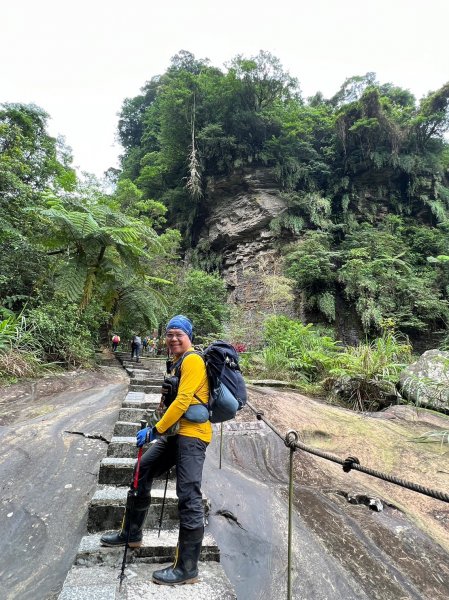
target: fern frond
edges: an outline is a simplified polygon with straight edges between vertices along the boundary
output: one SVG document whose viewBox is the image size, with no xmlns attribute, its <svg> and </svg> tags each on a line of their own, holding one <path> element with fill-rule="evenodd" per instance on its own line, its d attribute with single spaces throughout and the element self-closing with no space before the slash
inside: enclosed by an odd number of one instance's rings
<svg viewBox="0 0 449 600">
<path fill-rule="evenodd" d="M 57 275 L 55 285 L 56 291 L 65 296 L 70 302 L 78 302 L 82 296 L 87 274 L 87 266 L 79 262 L 69 261 L 64 264 Z"/>
</svg>

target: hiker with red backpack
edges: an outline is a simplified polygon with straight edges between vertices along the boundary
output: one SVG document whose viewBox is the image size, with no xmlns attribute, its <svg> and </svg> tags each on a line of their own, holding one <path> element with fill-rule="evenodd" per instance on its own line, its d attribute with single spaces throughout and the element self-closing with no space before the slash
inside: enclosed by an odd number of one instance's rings
<svg viewBox="0 0 449 600">
<path fill-rule="evenodd" d="M 179 315 L 172 318 L 166 328 L 166 343 L 176 369 L 176 362 L 182 362 L 179 384 L 175 398 L 166 400 L 168 407 L 160 420 L 152 427 L 141 430 L 137 433 L 137 446 L 141 448 L 145 443 L 155 441 L 143 455 L 140 464 L 137 492 L 131 516 L 126 514 L 121 531 L 103 535 L 101 541 L 104 546 L 124 546 L 129 532 L 129 547 L 141 546 L 143 526 L 150 503 L 153 479 L 162 475 L 175 465 L 177 474 L 176 491 L 178 498 L 180 525 L 177 556 L 174 564 L 170 567 L 153 572 L 153 581 L 158 584 L 173 585 L 198 582 L 198 564 L 204 532 L 204 512 L 201 488 L 203 466 L 207 447 L 212 438 L 212 428 L 208 418 L 208 411 L 204 408 L 202 422 L 191 422 L 185 416 L 190 406 L 207 404 L 209 396 L 209 386 L 204 360 L 192 347 L 192 323 L 186 316 Z"/>
<path fill-rule="evenodd" d="M 113 352 L 116 352 L 117 350 L 118 345 L 120 342 L 120 336 L 117 336 L 119 335 L 115 333 L 112 337 L 112 348 Z"/>
</svg>

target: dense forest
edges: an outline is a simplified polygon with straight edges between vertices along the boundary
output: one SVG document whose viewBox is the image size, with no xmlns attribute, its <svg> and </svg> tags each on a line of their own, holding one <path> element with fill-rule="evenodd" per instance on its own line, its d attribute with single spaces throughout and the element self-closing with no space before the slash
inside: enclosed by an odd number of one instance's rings
<svg viewBox="0 0 449 600">
<path fill-rule="evenodd" d="M 367 333 L 380 332 L 385 320 L 393 321 L 399 329 L 410 332 L 445 327 L 448 315 L 446 254 L 448 250 L 449 146 L 444 136 L 449 126 L 449 83 L 417 103 L 412 94 L 391 84 L 379 84 L 373 73 L 347 80 L 333 97 L 327 100 L 320 93 L 303 100 L 297 81 L 284 71 L 278 59 L 263 51 L 251 59 L 236 57 L 224 72 L 184 51 L 175 57 L 166 73 L 147 82 L 139 96 L 125 100 L 119 122 L 119 138 L 125 149 L 119 181 L 124 185 L 133 183 L 145 198 L 156 198 L 168 208 L 168 222 L 182 232 L 185 246 L 197 247 L 200 241 L 197 236 L 208 207 L 207 188 L 211 178 L 226 176 L 237 169 L 272 166 L 290 208 L 271 224 L 285 250 L 287 273 L 306 297 L 306 304 L 317 309 L 331 323 L 335 318 L 335 297 L 338 292 L 353 304 Z"/>
<path fill-rule="evenodd" d="M 445 135 L 449 127 L 449 82 L 418 101 L 408 90 L 377 81 L 374 73 L 348 78 L 331 99 L 319 93 L 304 99 L 298 81 L 285 71 L 277 58 L 264 51 L 253 57 L 237 56 L 221 70 L 183 50 L 175 56 L 166 72 L 149 80 L 136 97 L 124 100 L 118 123 L 118 137 L 124 149 L 120 169 L 109 169 L 105 184 L 90 176 L 77 177 L 71 165 L 70 149 L 46 133 L 47 113 L 35 106 L 4 104 L 0 113 L 0 304 L 3 318 L 0 345 L 19 351 L 40 360 L 79 364 L 89 360 L 94 349 L 116 329 L 126 335 L 156 327 L 174 310 L 187 312 L 198 321 L 200 337 L 220 334 L 229 320 L 225 286 L 220 277 L 220 255 L 209 261 L 199 233 L 208 213 L 208 189 L 214 179 L 227 177 L 239 170 L 271 168 L 288 209 L 270 223 L 284 257 L 284 269 L 293 292 L 327 329 L 324 339 L 331 340 L 338 298 L 350 305 L 369 341 L 394 332 L 416 337 L 425 331 L 446 331 L 449 314 L 449 145 Z M 285 317 L 268 314 L 265 344 L 286 324 L 273 328 L 271 320 Z"/>
</svg>

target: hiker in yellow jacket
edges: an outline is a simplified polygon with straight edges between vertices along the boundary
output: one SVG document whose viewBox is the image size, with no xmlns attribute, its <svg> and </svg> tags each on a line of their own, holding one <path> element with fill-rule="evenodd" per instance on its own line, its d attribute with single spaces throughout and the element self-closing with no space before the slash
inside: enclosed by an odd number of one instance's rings
<svg viewBox="0 0 449 600">
<path fill-rule="evenodd" d="M 180 372 L 179 385 L 176 395 L 159 421 L 154 426 L 138 431 L 136 444 L 140 447 L 145 443 L 154 441 L 142 457 L 139 473 L 138 489 L 131 520 L 125 516 L 122 530 L 116 533 L 102 535 L 102 544 L 110 546 L 125 545 L 129 527 L 130 531 L 129 547 L 141 546 L 143 524 L 150 504 L 153 479 L 162 475 L 175 465 L 177 478 L 176 486 L 180 523 L 177 553 L 174 564 L 166 569 L 156 570 L 153 574 L 153 581 L 158 584 L 175 585 L 198 582 L 198 563 L 204 532 L 204 513 L 201 488 L 203 466 L 207 447 L 212 438 L 212 428 L 208 418 L 207 404 L 209 396 L 209 387 L 204 359 L 195 352 L 192 346 L 192 322 L 184 315 L 177 315 L 170 320 L 166 328 L 166 343 L 173 361 L 173 372 Z M 173 434 L 173 428 L 177 431 L 172 435 L 163 435 L 168 432 Z"/>
</svg>

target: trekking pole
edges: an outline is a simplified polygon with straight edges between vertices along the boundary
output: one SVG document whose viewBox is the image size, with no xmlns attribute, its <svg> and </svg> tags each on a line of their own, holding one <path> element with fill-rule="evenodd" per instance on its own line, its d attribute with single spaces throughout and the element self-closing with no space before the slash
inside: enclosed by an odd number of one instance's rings
<svg viewBox="0 0 449 600">
<path fill-rule="evenodd" d="M 223 423 L 221 423 L 220 426 L 220 443 L 219 462 L 219 469 L 223 468 L 222 467 L 222 457 L 223 439 Z"/>
<path fill-rule="evenodd" d="M 130 490 L 128 492 L 127 497 L 127 501 L 125 509 L 125 522 L 126 520 L 126 512 L 129 511 L 129 520 L 126 541 L 121 567 L 121 571 L 118 577 L 119 581 L 119 592 L 120 594 L 123 581 L 126 576 L 125 573 L 126 559 L 129 546 L 129 542 L 131 527 L 131 520 L 134 510 L 134 503 L 137 492 L 140 464 L 143 451 L 143 446 L 141 446 L 138 451 L 136 468 Z M 145 429 L 148 423 L 144 420 L 140 420 L 140 430 Z"/>
<path fill-rule="evenodd" d="M 161 511 L 160 519 L 159 523 L 158 538 L 160 537 L 161 528 L 162 524 L 164 508 L 168 483 L 170 468 L 167 472 L 166 477 L 165 486 L 162 504 Z"/>
</svg>

